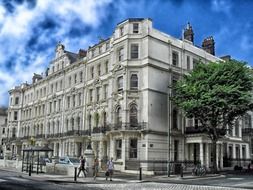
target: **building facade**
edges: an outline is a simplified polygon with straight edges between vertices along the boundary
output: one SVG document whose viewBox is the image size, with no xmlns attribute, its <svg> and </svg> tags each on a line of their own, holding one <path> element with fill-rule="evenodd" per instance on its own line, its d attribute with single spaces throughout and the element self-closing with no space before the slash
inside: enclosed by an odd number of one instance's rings
<svg viewBox="0 0 253 190">
<path fill-rule="evenodd" d="M 0 143 L 1 141 L 0 148 L 0 159 L 4 157 L 3 156 L 5 145 L 7 138 L 6 139 L 7 135 L 7 108 L 0 108 Z"/>
<path fill-rule="evenodd" d="M 112 36 L 91 47 L 87 51 L 81 50 L 77 54 L 66 51 L 62 44 L 56 45 L 55 57 L 51 62 L 45 75 L 34 74 L 32 84 L 25 83 L 10 90 L 10 99 L 8 111 L 8 128 L 10 137 L 15 134 L 16 139 L 11 141 L 11 148 L 14 153 L 20 155 L 22 149 L 32 144 L 43 146 L 47 144 L 54 149 L 53 156 L 66 156 L 77 157 L 83 154 L 90 141 L 96 157 L 103 161 L 110 157 L 114 157 L 116 169 L 123 171 L 135 168 L 140 165 L 146 170 L 154 170 L 154 163 L 164 163 L 168 161 L 193 160 L 199 160 L 207 166 L 212 165 L 211 142 L 206 135 L 201 133 L 197 130 L 198 122 L 193 119 L 188 119 L 184 117 L 183 113 L 172 104 L 170 98 L 173 94 L 171 87 L 182 75 L 190 71 L 200 60 L 205 63 L 211 61 L 221 61 L 218 57 L 214 56 L 214 41 L 212 37 L 207 38 L 203 41 L 202 48 L 196 47 L 193 42 L 194 36 L 192 27 L 188 24 L 184 32 L 182 41 L 153 28 L 151 19 L 128 19 L 118 24 Z M 242 138 L 242 123 L 238 121 L 237 127 L 218 142 L 217 155 L 220 168 L 224 167 L 223 159 L 227 157 L 235 158 L 250 158 L 248 141 Z M 160 169 L 164 169 L 163 165 L 159 165 Z"/>
</svg>

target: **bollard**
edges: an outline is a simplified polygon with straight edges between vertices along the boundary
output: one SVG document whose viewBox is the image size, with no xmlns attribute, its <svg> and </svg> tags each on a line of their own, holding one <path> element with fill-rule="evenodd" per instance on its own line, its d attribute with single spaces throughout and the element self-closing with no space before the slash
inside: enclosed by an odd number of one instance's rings
<svg viewBox="0 0 253 190">
<path fill-rule="evenodd" d="M 170 177 L 170 162 L 168 165 L 168 177 Z"/>
<path fill-rule="evenodd" d="M 77 167 L 75 167 L 74 170 L 74 180 L 76 183 L 77 179 Z"/>
<path fill-rule="evenodd" d="M 180 173 L 182 179 L 183 177 L 183 165 L 181 165 L 180 169 Z"/>
<path fill-rule="evenodd" d="M 139 180 L 142 180 L 142 168 L 140 166 L 139 171 Z"/>
<path fill-rule="evenodd" d="M 29 176 L 31 176 L 31 163 L 29 166 Z"/>
</svg>

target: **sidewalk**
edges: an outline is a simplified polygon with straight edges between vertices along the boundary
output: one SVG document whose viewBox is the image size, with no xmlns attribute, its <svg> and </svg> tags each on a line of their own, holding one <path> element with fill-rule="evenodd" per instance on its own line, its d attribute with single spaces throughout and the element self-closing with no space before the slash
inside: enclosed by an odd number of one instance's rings
<svg viewBox="0 0 253 190">
<path fill-rule="evenodd" d="M 13 172 L 17 173 L 20 177 L 27 178 L 34 180 L 43 181 L 47 181 L 56 183 L 80 183 L 89 184 L 100 183 L 98 184 L 105 183 L 135 183 L 156 182 L 164 183 L 168 182 L 173 183 L 178 183 L 189 180 L 198 180 L 212 178 L 222 178 L 226 176 L 222 175 L 212 174 L 208 174 L 205 176 L 193 176 L 189 174 L 184 175 L 183 179 L 180 176 L 176 175 L 172 175 L 169 177 L 165 175 L 153 176 L 142 175 L 142 180 L 139 180 L 139 175 L 119 172 L 114 172 L 113 179 L 113 181 L 107 180 L 109 181 L 106 181 L 104 173 L 100 172 L 95 181 L 93 177 L 89 176 L 85 178 L 81 175 L 81 177 L 78 177 L 76 182 L 74 180 L 74 176 L 60 175 L 59 175 L 40 173 L 39 174 L 33 173 L 29 177 L 28 173 L 15 170 L 15 168 L 0 168 L 2 170 Z"/>
</svg>

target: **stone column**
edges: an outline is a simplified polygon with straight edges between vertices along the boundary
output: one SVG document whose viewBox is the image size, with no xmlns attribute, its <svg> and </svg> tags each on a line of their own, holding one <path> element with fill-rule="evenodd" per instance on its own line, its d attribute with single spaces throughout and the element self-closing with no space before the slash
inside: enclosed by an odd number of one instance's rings
<svg viewBox="0 0 253 190">
<path fill-rule="evenodd" d="M 122 159 L 123 163 L 122 168 L 125 169 L 125 165 L 126 155 L 127 145 L 127 141 L 124 136 L 122 139 Z"/>
<path fill-rule="evenodd" d="M 206 163 L 205 164 L 207 169 L 209 169 L 210 163 L 210 148 L 209 143 L 205 143 L 206 150 L 205 154 L 206 152 Z"/>
<path fill-rule="evenodd" d="M 204 165 L 204 156 L 203 147 L 203 143 L 201 143 L 203 142 L 199 143 L 200 147 L 200 159 L 201 165 Z"/>
<path fill-rule="evenodd" d="M 53 143 L 53 150 L 54 148 L 53 152 L 53 156 L 56 156 L 57 152 L 57 145 L 56 144 L 58 143 Z"/>
<path fill-rule="evenodd" d="M 220 149 L 220 167 L 222 171 L 223 167 L 223 151 L 224 153 L 223 148 L 224 150 L 223 144 L 221 144 Z"/>
<path fill-rule="evenodd" d="M 234 144 L 232 144 L 233 150 L 233 154 L 232 158 L 235 159 L 236 157 L 236 145 Z"/>
</svg>

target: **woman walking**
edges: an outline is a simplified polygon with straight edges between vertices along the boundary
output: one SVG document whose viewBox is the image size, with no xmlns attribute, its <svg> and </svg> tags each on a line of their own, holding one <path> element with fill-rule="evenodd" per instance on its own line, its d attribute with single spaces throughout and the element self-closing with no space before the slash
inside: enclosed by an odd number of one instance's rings
<svg viewBox="0 0 253 190">
<path fill-rule="evenodd" d="M 97 158 L 94 159 L 93 168 L 93 173 L 94 179 L 95 181 L 98 173 L 99 167 L 99 162 Z"/>
</svg>

